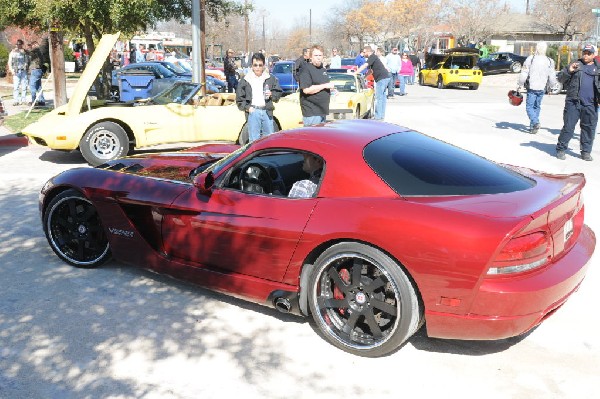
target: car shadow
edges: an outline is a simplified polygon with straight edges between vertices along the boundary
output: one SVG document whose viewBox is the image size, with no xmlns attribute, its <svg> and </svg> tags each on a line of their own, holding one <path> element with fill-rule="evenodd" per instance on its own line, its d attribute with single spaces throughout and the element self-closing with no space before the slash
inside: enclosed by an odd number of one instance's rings
<svg viewBox="0 0 600 399">
<path fill-rule="evenodd" d="M 58 164 L 87 164 L 87 163 L 79 151 L 75 150 L 71 151 L 61 151 L 49 150 L 40 155 L 39 159 L 42 161 L 47 162 Z"/>
</svg>

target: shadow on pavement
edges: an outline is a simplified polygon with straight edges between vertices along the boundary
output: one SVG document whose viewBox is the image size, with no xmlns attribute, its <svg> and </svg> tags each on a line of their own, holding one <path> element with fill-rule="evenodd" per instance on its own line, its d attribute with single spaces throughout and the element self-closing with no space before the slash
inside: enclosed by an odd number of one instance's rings
<svg viewBox="0 0 600 399">
<path fill-rule="evenodd" d="M 510 129 L 525 133 L 529 133 L 529 126 L 524 124 L 508 122 L 497 122 L 496 124 L 496 128 L 506 130 Z"/>
<path fill-rule="evenodd" d="M 54 163 L 59 164 L 82 164 L 87 165 L 87 163 L 79 151 L 75 150 L 67 152 L 51 150 L 48 150 L 42 154 L 39 158 L 41 161 Z"/>
</svg>

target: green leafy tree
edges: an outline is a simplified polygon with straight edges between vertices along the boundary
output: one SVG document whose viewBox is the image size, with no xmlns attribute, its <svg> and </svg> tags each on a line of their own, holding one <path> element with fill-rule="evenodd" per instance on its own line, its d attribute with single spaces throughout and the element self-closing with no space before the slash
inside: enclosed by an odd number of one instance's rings
<svg viewBox="0 0 600 399">
<path fill-rule="evenodd" d="M 87 48 L 90 55 L 94 52 L 95 44 L 104 33 L 113 33 L 119 31 L 125 35 L 130 36 L 139 31 L 143 31 L 162 20 L 174 19 L 180 21 L 188 19 L 191 15 L 191 0 L 22 0 L 18 1 L 10 0 L 0 0 L 0 27 L 11 25 L 34 28 L 43 31 L 49 30 L 77 34 L 81 34 L 85 39 Z M 216 19 L 231 13 L 242 13 L 244 6 L 233 0 L 206 0 L 206 13 Z M 106 98 L 109 92 L 110 80 L 110 68 L 107 61 L 103 70 L 104 78 L 101 92 Z M 58 40 L 62 40 L 61 34 Z"/>
</svg>

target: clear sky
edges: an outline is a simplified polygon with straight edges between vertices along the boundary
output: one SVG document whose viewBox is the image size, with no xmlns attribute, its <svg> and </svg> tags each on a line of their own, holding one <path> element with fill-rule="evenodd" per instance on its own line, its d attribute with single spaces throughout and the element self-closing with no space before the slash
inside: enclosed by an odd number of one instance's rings
<svg viewBox="0 0 600 399">
<path fill-rule="evenodd" d="M 256 13 L 263 9 L 267 11 L 267 18 L 274 18 L 281 23 L 285 27 L 285 21 L 293 22 L 298 18 L 306 18 L 308 21 L 309 12 L 312 12 L 312 18 L 313 22 L 317 23 L 321 22 L 322 16 L 328 15 L 333 7 L 343 4 L 344 0 L 252 0 L 255 7 Z M 524 12 L 526 0 L 505 0 L 512 8 L 516 12 Z"/>
</svg>

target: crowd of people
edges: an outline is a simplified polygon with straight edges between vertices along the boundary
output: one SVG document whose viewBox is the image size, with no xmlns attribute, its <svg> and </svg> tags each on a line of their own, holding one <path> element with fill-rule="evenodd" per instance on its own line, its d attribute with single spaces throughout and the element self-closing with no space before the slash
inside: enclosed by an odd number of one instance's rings
<svg viewBox="0 0 600 399">
<path fill-rule="evenodd" d="M 9 54 L 8 63 L 8 70 L 13 79 L 13 105 L 32 105 L 45 106 L 45 100 L 42 89 L 42 79 L 45 67 L 46 60 L 37 42 L 33 41 L 28 44 L 27 48 L 24 47 L 24 40 L 18 39 L 14 47 Z M 27 100 L 27 89 L 29 88 L 31 101 Z"/>
</svg>

